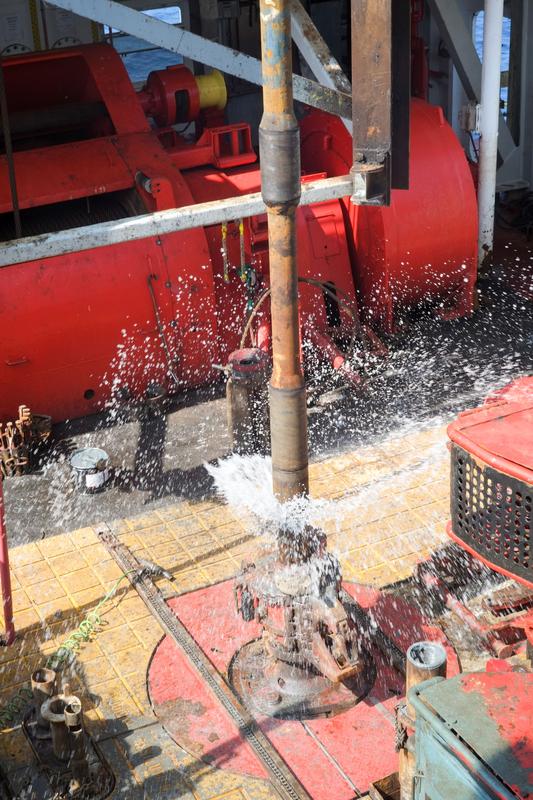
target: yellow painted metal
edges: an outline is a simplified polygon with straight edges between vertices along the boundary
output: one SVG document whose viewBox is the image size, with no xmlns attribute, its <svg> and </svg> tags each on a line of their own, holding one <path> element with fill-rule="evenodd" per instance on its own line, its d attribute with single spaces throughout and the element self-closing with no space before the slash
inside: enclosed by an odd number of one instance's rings
<svg viewBox="0 0 533 800">
<path fill-rule="evenodd" d="M 194 77 L 198 88 L 201 109 L 212 108 L 223 110 L 227 103 L 227 90 L 225 80 L 221 72 L 216 69 L 205 75 L 198 75 Z"/>
</svg>

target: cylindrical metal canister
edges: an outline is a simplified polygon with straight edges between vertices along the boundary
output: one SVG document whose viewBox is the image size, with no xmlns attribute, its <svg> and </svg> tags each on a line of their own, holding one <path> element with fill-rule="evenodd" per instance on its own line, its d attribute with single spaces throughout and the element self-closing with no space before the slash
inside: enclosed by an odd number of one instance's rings
<svg viewBox="0 0 533 800">
<path fill-rule="evenodd" d="M 410 689 L 422 682 L 435 677 L 446 677 L 447 656 L 444 648 L 439 642 L 425 641 L 420 641 L 411 645 L 408 650 L 406 656 L 406 697 Z M 414 711 L 408 703 L 407 708 L 407 712 L 410 718 L 414 718 Z"/>
<path fill-rule="evenodd" d="M 266 452 L 268 440 L 268 408 L 267 385 L 270 367 L 270 360 L 267 354 L 258 348 L 243 348 L 232 353 L 229 358 L 231 374 L 226 387 L 228 429 L 231 441 L 231 447 L 234 452 L 245 455 L 257 452 Z"/>
<path fill-rule="evenodd" d="M 37 726 L 42 730 L 49 730 L 50 726 L 49 721 L 44 719 L 41 712 L 41 708 L 43 704 L 49 697 L 53 696 L 56 688 L 56 671 L 46 668 L 41 668 L 34 671 L 31 676 L 31 684 L 37 715 Z"/>
<path fill-rule="evenodd" d="M 406 655 L 406 697 L 410 689 L 422 682 L 438 676 L 445 677 L 446 673 L 447 659 L 446 651 L 442 645 L 436 642 L 426 641 L 419 641 L 410 646 Z M 399 770 L 400 796 L 401 800 L 413 800 L 414 780 L 416 764 L 413 743 L 412 730 L 408 730 L 410 734 L 405 744 L 399 752 Z M 406 713 L 409 724 L 414 729 L 415 713 L 413 707 L 407 702 Z"/>
<path fill-rule="evenodd" d="M 95 493 L 102 490 L 110 477 L 109 464 L 109 456 L 105 451 L 99 448 L 91 447 L 78 449 L 70 458 L 70 463 L 75 475 L 78 488 L 87 493 Z"/>
</svg>

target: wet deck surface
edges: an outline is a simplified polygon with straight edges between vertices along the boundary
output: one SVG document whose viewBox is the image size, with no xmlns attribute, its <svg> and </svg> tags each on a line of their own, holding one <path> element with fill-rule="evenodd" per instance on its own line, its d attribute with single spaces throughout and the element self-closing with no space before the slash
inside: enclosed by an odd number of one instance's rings
<svg viewBox="0 0 533 800">
<path fill-rule="evenodd" d="M 213 497 L 213 483 L 203 464 L 227 455 L 229 446 L 223 385 L 182 396 L 162 415 L 153 419 L 132 409 L 115 409 L 112 413 L 75 421 L 56 427 L 54 448 L 37 473 L 5 481 L 7 519 L 11 544 L 34 541 L 105 519 L 111 520 L 162 508 L 173 502 Z M 381 441 L 395 431 L 410 431 L 447 422 L 460 410 L 477 405 L 491 389 L 533 369 L 533 316 L 531 303 L 508 290 L 506 284 L 497 282 L 487 286 L 480 307 L 472 319 L 450 322 L 434 319 L 416 322 L 405 338 L 392 344 L 389 358 L 376 364 L 369 375 L 367 390 L 357 397 L 350 393 L 343 398 L 311 407 L 309 415 L 310 454 L 314 461 L 339 453 L 348 453 L 363 445 L 380 446 Z M 109 455 L 115 478 L 105 492 L 95 496 L 81 495 L 76 488 L 67 460 L 73 449 L 88 446 L 102 447 Z M 531 263 L 532 254 L 520 252 L 521 264 Z"/>
<path fill-rule="evenodd" d="M 244 778 L 208 766 L 170 740 L 152 714 L 146 688 L 146 674 L 151 654 L 163 633 L 133 589 L 124 581 L 113 600 L 104 608 L 103 625 L 90 641 L 82 644 L 70 682 L 72 691 L 80 692 L 84 700 L 88 732 L 96 739 L 117 777 L 121 796 L 136 797 L 257 798 L 276 796 L 266 780 Z M 410 576 L 414 564 L 445 541 L 444 524 L 447 517 L 448 469 L 445 430 L 440 426 L 400 436 L 389 436 L 377 447 L 362 447 L 311 465 L 311 490 L 314 497 L 337 498 L 335 518 L 328 523 L 329 547 L 339 555 L 345 579 L 382 587 Z M 53 653 L 122 574 L 98 538 L 96 525 L 12 548 L 15 614 L 18 637 L 14 646 L 0 650 L 1 703 L 2 707 L 27 682 L 29 675 Z M 143 514 L 114 521 L 110 526 L 138 557 L 146 557 L 171 571 L 176 584 L 159 581 L 164 592 L 181 594 L 234 576 L 244 558 L 257 552 L 260 542 L 246 520 L 217 500 L 171 503 Z M 0 732 L 0 764 L 16 787 L 27 781 L 26 767 L 31 754 L 21 729 Z"/>
</svg>

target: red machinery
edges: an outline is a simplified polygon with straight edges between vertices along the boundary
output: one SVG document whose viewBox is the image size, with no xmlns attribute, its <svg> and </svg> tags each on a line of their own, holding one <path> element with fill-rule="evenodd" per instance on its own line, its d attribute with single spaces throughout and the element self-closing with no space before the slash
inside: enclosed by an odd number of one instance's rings
<svg viewBox="0 0 533 800">
<path fill-rule="evenodd" d="M 353 255 L 353 268 L 363 319 L 387 333 L 393 333 L 400 310 L 422 303 L 433 303 L 441 317 L 452 318 L 470 314 L 473 309 L 476 266 L 477 207 L 474 189 L 462 148 L 439 108 L 414 98 L 411 103 L 410 160 L 409 191 L 392 191 L 390 206 L 354 206 L 346 199 L 343 204 L 348 237 Z M 343 174 L 350 169 L 352 157 L 351 141 L 340 119 L 316 111 L 302 121 L 302 164 L 312 164 L 331 175 Z"/>
<path fill-rule="evenodd" d="M 503 645 L 516 639 L 512 632 L 523 631 L 533 655 L 533 552 L 531 547 L 533 491 L 533 376 L 520 379 L 490 396 L 482 407 L 461 413 L 448 429 L 451 445 L 451 522 L 447 530 L 455 542 L 486 565 L 523 585 L 526 589 L 498 600 L 498 592 L 493 593 L 489 608 L 494 619 L 493 624 L 482 632 L 494 651 L 499 654 L 506 649 Z"/>
<path fill-rule="evenodd" d="M 53 416 L 55 421 L 99 411 L 115 396 L 141 396 L 154 382 L 171 389 L 170 375 L 182 388 L 202 385 L 217 377 L 212 364 L 223 364 L 237 347 L 251 308 L 269 282 L 266 216 L 249 220 L 116 245 L 7 267 L 0 280 L 4 324 L 0 356 L 0 419 L 13 418 L 20 403 Z M 136 94 L 118 54 L 106 44 L 20 55 L 3 61 L 14 148 L 14 162 L 24 237 L 260 190 L 260 176 L 247 124 L 224 125 L 225 88 L 219 75 L 194 77 L 183 65 L 151 74 L 143 91 Z M 394 192 L 391 208 L 353 207 L 348 200 L 324 202 L 298 211 L 298 244 L 301 277 L 320 284 L 301 283 L 302 329 L 325 359 L 340 365 L 332 336 L 352 329 L 357 316 L 356 291 L 367 324 L 392 332 L 399 309 L 430 300 L 444 314 L 459 315 L 471 312 L 475 279 L 476 215 L 474 190 L 464 154 L 440 111 L 418 100 L 412 106 L 410 191 Z M 345 174 L 351 166 L 351 140 L 340 120 L 312 111 L 302 121 L 302 167 L 308 176 Z M 0 157 L 0 236 L 5 240 L 14 237 L 6 157 Z M 268 313 L 257 316 L 251 330 L 259 347 L 269 348 Z M 170 126 L 195 121 L 196 139 L 186 138 Z"/>
</svg>

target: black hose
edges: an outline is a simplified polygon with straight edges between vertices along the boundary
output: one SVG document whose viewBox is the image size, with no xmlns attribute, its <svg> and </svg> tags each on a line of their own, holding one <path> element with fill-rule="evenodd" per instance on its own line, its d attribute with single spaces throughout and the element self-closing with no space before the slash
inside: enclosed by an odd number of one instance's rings
<svg viewBox="0 0 533 800">
<path fill-rule="evenodd" d="M 352 306 L 349 296 L 337 286 L 334 292 L 327 283 L 312 278 L 298 277 L 298 282 L 304 283 L 319 288 L 327 294 L 346 310 L 352 319 L 354 324 L 354 329 L 348 350 L 349 348 L 350 352 L 355 343 L 356 337 L 360 334 L 361 328 L 357 309 Z M 250 331 L 251 325 L 264 302 L 271 292 L 270 288 L 266 288 L 260 295 L 249 316 L 242 334 L 240 344 L 241 350 L 245 345 L 246 339 Z M 343 294 L 344 298 L 338 295 Z"/>
<path fill-rule="evenodd" d="M 150 274 L 148 277 L 147 281 L 156 320 L 156 323 L 164 352 L 167 360 L 168 373 L 173 380 L 177 388 L 180 389 L 180 383 L 174 371 L 172 357 L 164 329 L 161 320 L 158 306 L 153 287 L 152 282 L 157 276 Z"/>
</svg>

